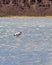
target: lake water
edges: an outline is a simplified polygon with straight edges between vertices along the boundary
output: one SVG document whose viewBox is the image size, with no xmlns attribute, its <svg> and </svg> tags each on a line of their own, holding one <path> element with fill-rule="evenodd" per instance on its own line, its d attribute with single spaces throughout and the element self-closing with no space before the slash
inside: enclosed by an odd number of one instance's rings
<svg viewBox="0 0 52 65">
<path fill-rule="evenodd" d="M 0 65 L 52 65 L 52 18 L 0 18 Z M 17 32 L 19 32 L 17 31 L 22 32 L 22 35 L 18 36 L 20 37 L 16 37 L 13 35 Z"/>
</svg>

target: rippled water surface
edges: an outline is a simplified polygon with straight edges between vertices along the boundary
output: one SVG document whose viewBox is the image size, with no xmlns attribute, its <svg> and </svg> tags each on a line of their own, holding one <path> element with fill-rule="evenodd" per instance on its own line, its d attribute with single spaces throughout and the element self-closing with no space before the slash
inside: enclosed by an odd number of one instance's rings
<svg viewBox="0 0 52 65">
<path fill-rule="evenodd" d="M 47 19 L 49 18 L 0 18 L 0 65 L 52 65 L 52 19 L 51 18 Z M 22 32 L 22 35 L 18 37 L 16 37 L 13 35 L 17 32 L 19 32 L 17 31 Z"/>
</svg>

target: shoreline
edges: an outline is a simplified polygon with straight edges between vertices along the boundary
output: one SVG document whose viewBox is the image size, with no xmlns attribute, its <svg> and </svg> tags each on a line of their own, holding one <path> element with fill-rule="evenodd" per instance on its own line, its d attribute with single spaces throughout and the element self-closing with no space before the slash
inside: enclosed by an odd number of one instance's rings
<svg viewBox="0 0 52 65">
<path fill-rule="evenodd" d="M 1 17 L 0 18 L 52 18 L 52 16 L 3 16 Z"/>
</svg>

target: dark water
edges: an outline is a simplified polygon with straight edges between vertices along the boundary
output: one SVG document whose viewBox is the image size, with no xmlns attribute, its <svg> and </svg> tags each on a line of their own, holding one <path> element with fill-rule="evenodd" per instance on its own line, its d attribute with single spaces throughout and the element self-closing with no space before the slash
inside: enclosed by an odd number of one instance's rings
<svg viewBox="0 0 52 65">
<path fill-rule="evenodd" d="M 0 65 L 52 65 L 52 19 L 51 18 L 47 19 L 49 18 L 0 18 Z M 22 35 L 18 37 L 14 37 L 14 34 L 19 31 L 22 32 Z"/>
</svg>

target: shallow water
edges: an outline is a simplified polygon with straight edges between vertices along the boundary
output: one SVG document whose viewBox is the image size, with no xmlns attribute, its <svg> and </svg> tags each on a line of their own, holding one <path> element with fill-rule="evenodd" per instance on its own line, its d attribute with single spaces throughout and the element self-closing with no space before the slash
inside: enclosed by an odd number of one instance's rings
<svg viewBox="0 0 52 65">
<path fill-rule="evenodd" d="M 52 65 L 52 19 L 51 18 L 47 19 L 49 18 L 0 18 L 0 65 Z M 15 37 L 14 34 L 19 31 L 22 32 L 22 35 L 18 37 Z"/>
</svg>

